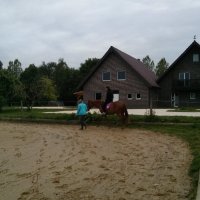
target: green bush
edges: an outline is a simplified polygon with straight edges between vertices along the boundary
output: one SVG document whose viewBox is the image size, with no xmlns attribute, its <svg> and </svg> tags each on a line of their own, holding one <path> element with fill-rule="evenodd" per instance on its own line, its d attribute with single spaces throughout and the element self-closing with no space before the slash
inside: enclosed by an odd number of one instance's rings
<svg viewBox="0 0 200 200">
<path fill-rule="evenodd" d="M 0 98 L 0 111 L 2 111 L 2 109 L 5 104 L 6 103 L 5 98 L 4 99 L 1 95 Z"/>
</svg>

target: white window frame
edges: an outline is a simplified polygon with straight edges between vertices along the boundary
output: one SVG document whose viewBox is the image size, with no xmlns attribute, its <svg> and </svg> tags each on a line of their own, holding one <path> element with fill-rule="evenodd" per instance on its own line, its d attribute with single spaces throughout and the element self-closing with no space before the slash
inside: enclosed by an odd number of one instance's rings
<svg viewBox="0 0 200 200">
<path fill-rule="evenodd" d="M 137 93 L 136 94 L 136 100 L 141 100 L 141 93 Z M 137 98 L 138 94 L 140 95 L 139 99 L 138 96 Z"/>
<path fill-rule="evenodd" d="M 102 81 L 111 81 L 111 73 L 109 71 L 106 71 L 102 72 Z M 104 80 L 104 75 L 105 73 L 109 73 L 110 77 L 110 79 L 108 80 Z"/>
<path fill-rule="evenodd" d="M 133 98 L 133 95 L 130 93 L 127 94 L 127 99 L 130 100 L 134 99 Z M 131 95 L 130 99 L 129 96 L 129 95 Z"/>
<path fill-rule="evenodd" d="M 190 72 L 180 72 L 179 75 L 179 79 L 181 82 L 182 80 L 184 85 L 182 86 L 186 87 L 189 86 L 190 82 Z"/>
<path fill-rule="evenodd" d="M 193 62 L 199 62 L 199 54 L 193 54 Z"/>
<path fill-rule="evenodd" d="M 126 80 L 126 71 L 124 70 L 120 71 L 117 71 L 117 80 Z M 119 74 L 120 72 L 124 72 L 125 78 L 121 78 L 123 79 L 119 78 Z"/>
<path fill-rule="evenodd" d="M 192 100 L 196 99 L 196 93 L 194 92 L 190 92 L 190 99 Z"/>
</svg>

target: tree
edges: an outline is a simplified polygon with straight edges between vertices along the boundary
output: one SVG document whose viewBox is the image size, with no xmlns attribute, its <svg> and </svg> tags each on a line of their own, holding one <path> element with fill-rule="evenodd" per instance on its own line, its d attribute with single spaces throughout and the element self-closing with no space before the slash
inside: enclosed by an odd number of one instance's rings
<svg viewBox="0 0 200 200">
<path fill-rule="evenodd" d="M 67 83 L 68 83 L 69 73 L 70 69 L 66 63 L 63 59 L 59 59 L 57 64 L 55 68 L 55 70 L 53 74 L 53 80 L 56 86 L 56 89 L 58 93 L 58 100 L 64 101 L 68 100 L 65 98 L 67 98 L 66 91 L 69 86 Z"/>
<path fill-rule="evenodd" d="M 47 102 L 51 100 L 56 100 L 57 98 L 56 89 L 54 85 L 52 80 L 46 77 L 41 77 L 38 81 L 38 100 L 41 101 Z"/>
<path fill-rule="evenodd" d="M 0 112 L 1 112 L 3 107 L 5 104 L 5 98 L 4 97 L 0 95 Z"/>
<path fill-rule="evenodd" d="M 3 64 L 0 59 L 0 70 L 4 69 L 3 68 Z"/>
<path fill-rule="evenodd" d="M 162 58 L 158 63 L 156 66 L 155 71 L 155 72 L 158 77 L 162 75 L 163 73 L 164 75 L 164 72 L 168 69 L 169 65 L 166 61 L 165 58 Z"/>
<path fill-rule="evenodd" d="M 23 83 L 26 96 L 26 101 L 28 109 L 32 109 L 32 107 L 34 103 L 37 99 L 38 95 L 38 81 L 40 77 L 39 74 L 38 68 L 33 64 L 32 64 L 27 68 L 26 68 L 24 72 L 21 75 L 21 82 Z"/>
<path fill-rule="evenodd" d="M 155 65 L 153 60 L 150 60 L 152 59 L 148 56 L 150 55 L 148 55 L 142 59 L 143 64 L 148 68 L 153 71 L 154 71 L 154 69 Z"/>
<path fill-rule="evenodd" d="M 56 62 L 51 62 L 46 64 L 44 61 L 41 66 L 39 68 L 39 73 L 41 76 L 45 76 L 49 78 L 49 79 L 53 79 L 53 77 L 57 64 Z"/>
<path fill-rule="evenodd" d="M 97 63 L 98 63 L 99 59 L 95 58 L 89 58 L 83 63 L 81 63 L 81 65 L 79 69 L 80 73 L 80 74 L 82 78 L 86 76 Z"/>
<path fill-rule="evenodd" d="M 0 96 L 3 97 L 5 103 L 9 103 L 7 104 L 12 105 L 13 102 L 20 101 L 23 97 L 23 86 L 19 79 L 16 77 L 11 73 L 6 70 L 0 70 Z"/>
<path fill-rule="evenodd" d="M 76 102 L 76 97 L 72 94 L 74 93 L 76 88 L 80 81 L 79 74 L 79 70 L 71 68 L 68 70 L 67 77 L 65 84 L 65 97 L 68 102 L 67 103 L 71 105 L 75 102 Z"/>
<path fill-rule="evenodd" d="M 10 87 L 6 85 L 8 85 L 8 81 L 6 76 L 5 74 L 5 70 L 4 72 L 1 68 L 0 73 L 0 110 L 1 112 L 2 108 L 6 103 L 6 92 L 7 88 L 8 88 Z"/>
<path fill-rule="evenodd" d="M 14 75 L 18 78 L 19 78 L 23 70 L 22 69 L 20 61 L 17 59 L 15 59 L 13 63 L 13 61 L 10 61 L 8 67 L 8 71 Z"/>
</svg>

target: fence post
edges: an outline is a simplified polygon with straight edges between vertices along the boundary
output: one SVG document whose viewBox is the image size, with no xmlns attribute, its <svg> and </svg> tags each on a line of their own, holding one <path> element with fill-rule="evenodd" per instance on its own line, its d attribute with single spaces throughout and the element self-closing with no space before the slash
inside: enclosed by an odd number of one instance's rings
<svg viewBox="0 0 200 200">
<path fill-rule="evenodd" d="M 151 117 L 153 114 L 153 108 L 152 95 L 152 91 L 153 90 L 149 89 L 149 103 L 150 113 L 149 113 Z"/>
<path fill-rule="evenodd" d="M 23 103 L 21 99 L 20 103 L 21 107 L 21 112 L 23 109 Z"/>
</svg>

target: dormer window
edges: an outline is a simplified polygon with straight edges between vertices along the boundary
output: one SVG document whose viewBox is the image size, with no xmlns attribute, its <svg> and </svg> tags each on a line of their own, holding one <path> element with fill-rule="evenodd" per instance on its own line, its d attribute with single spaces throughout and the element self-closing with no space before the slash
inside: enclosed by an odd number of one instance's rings
<svg viewBox="0 0 200 200">
<path fill-rule="evenodd" d="M 193 62 L 199 62 L 199 54 L 193 54 Z"/>
<path fill-rule="evenodd" d="M 117 74 L 117 80 L 126 80 L 126 72 L 124 71 L 118 71 Z"/>
<path fill-rule="evenodd" d="M 105 81 L 110 81 L 111 80 L 111 76 L 110 72 L 103 72 L 102 75 L 102 80 Z"/>
</svg>

